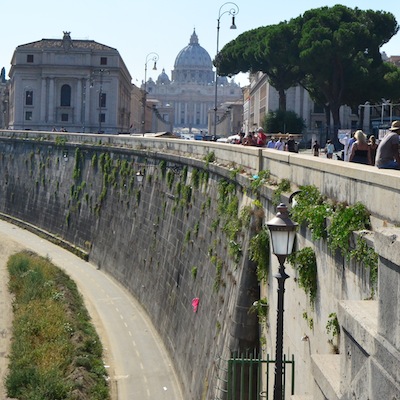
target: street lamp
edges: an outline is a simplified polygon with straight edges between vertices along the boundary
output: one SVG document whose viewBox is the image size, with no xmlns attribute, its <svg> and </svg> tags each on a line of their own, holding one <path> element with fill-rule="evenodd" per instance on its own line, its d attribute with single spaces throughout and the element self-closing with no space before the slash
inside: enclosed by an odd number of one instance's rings
<svg viewBox="0 0 400 400">
<path fill-rule="evenodd" d="M 227 13 L 232 16 L 232 23 L 229 29 L 236 29 L 235 21 L 235 17 L 239 11 L 239 7 L 235 3 L 231 2 L 226 2 L 220 7 L 217 22 L 217 41 L 216 56 L 218 56 L 219 48 L 219 40 L 220 20 L 223 15 Z M 215 91 L 214 114 L 214 125 L 213 129 L 214 139 L 216 138 L 217 112 L 218 92 L 218 70 L 216 66 L 215 77 Z M 230 8 L 222 12 L 222 9 L 226 6 Z"/>
<path fill-rule="evenodd" d="M 144 177 L 144 175 L 140 169 L 136 174 L 136 178 L 137 182 L 141 185 L 143 181 Z"/>
<path fill-rule="evenodd" d="M 144 89 L 142 95 L 142 122 L 141 120 L 142 126 L 142 133 L 143 137 L 145 135 L 146 107 L 146 101 L 147 93 L 146 89 L 147 85 L 147 65 L 149 61 L 154 61 L 153 70 L 157 70 L 157 68 L 156 64 L 160 56 L 156 53 L 152 52 L 146 56 L 145 66 L 144 79 Z"/>
<path fill-rule="evenodd" d="M 106 106 L 106 97 L 104 93 L 103 95 L 103 76 L 105 73 L 110 74 L 110 71 L 107 69 L 100 69 L 93 72 L 92 75 L 99 74 L 100 79 L 99 82 L 100 83 L 99 90 L 99 104 L 98 125 L 99 123 L 98 133 L 102 133 L 102 108 Z M 93 84 L 91 84 L 92 88 Z"/>
<path fill-rule="evenodd" d="M 364 130 L 365 110 L 370 107 L 370 103 L 371 102 L 367 101 L 363 104 L 360 104 L 358 107 L 358 129 Z M 369 111 L 367 115 L 368 119 L 368 127 L 369 125 L 370 113 Z"/>
<path fill-rule="evenodd" d="M 283 324 L 285 281 L 289 276 L 286 274 L 284 264 L 286 257 L 292 253 L 294 241 L 298 224 L 292 221 L 289 217 L 288 210 L 285 204 L 281 203 L 277 208 L 278 212 L 275 217 L 270 220 L 267 224 L 271 236 L 272 252 L 277 256 L 279 263 L 279 271 L 275 276 L 278 282 L 277 324 L 276 331 L 276 346 L 275 369 L 274 393 L 273 400 L 282 400 L 283 396 L 283 334 Z"/>
</svg>

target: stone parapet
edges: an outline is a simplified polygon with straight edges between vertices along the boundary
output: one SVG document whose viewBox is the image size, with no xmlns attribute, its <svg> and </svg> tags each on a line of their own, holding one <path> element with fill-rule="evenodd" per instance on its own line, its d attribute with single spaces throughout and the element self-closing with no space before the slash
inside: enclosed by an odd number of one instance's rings
<svg viewBox="0 0 400 400">
<path fill-rule="evenodd" d="M 385 399 L 399 398 L 400 299 L 400 229 L 393 227 L 400 224 L 399 201 L 400 171 L 380 171 L 373 167 L 299 154 L 235 145 L 186 140 L 115 135 L 63 134 L 3 131 L 0 136 L 0 212 L 35 226 L 88 253 L 90 259 L 125 285 L 145 307 L 164 339 L 183 384 L 187 399 L 213 399 L 216 357 L 229 358 L 231 352 L 258 344 L 259 328 L 255 314 L 247 312 L 262 293 L 268 300 L 269 312 L 264 333 L 269 352 L 274 346 L 276 283 L 272 273 L 277 268 L 275 256 L 270 260 L 270 273 L 266 282 L 258 283 L 253 266 L 249 261 L 251 230 L 245 228 L 238 239 L 241 257 L 238 265 L 229 253 L 231 244 L 219 225 L 218 205 L 220 184 L 224 180 L 234 188 L 240 207 L 262 203 L 262 219 L 268 220 L 276 211 L 272 201 L 276 185 L 263 186 L 256 192 L 251 189 L 252 175 L 267 169 L 276 180 L 289 179 L 294 190 L 303 185 L 314 185 L 330 199 L 350 204 L 362 202 L 374 217 L 373 232 L 367 235 L 367 242 L 379 255 L 377 300 L 363 300 L 372 296 L 368 269 L 359 262 L 349 262 L 340 254 L 332 254 L 325 240 L 313 241 L 309 228 L 301 226 L 297 235 L 298 248 L 312 247 L 316 254 L 318 291 L 315 305 L 310 305 L 308 296 L 298 284 L 299 272 L 287 263 L 288 276 L 285 299 L 285 350 L 295 355 L 296 393 L 318 400 L 347 400 L 353 391 L 362 398 Z M 326 327 L 332 313 L 336 313 L 341 326 L 340 355 L 333 354 Z M 117 180 L 125 161 L 130 172 L 146 167 L 146 178 L 141 185 L 133 179 Z M 115 175 L 93 166 L 94 155 L 116 165 Z M 182 184 L 191 196 L 184 205 L 176 188 L 184 169 L 188 174 Z M 193 312 L 191 302 L 195 296 L 200 299 L 198 312 Z M 195 176 L 205 179 L 196 189 L 193 181 Z M 168 168 L 164 177 L 161 172 L 160 161 Z M 291 193 L 283 193 L 281 197 L 286 202 Z"/>
</svg>

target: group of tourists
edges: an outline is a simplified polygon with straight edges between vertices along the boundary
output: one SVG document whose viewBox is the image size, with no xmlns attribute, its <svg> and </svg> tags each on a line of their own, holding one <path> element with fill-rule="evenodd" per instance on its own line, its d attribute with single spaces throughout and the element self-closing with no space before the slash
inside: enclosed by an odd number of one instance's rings
<svg viewBox="0 0 400 400">
<path fill-rule="evenodd" d="M 357 130 L 347 144 L 347 158 L 349 162 L 358 163 L 368 165 L 374 165 L 381 169 L 400 169 L 399 141 L 400 133 L 400 120 L 392 121 L 389 131 L 378 144 L 374 135 L 369 137 L 361 130 Z M 327 158 L 332 158 L 335 151 L 333 143 L 329 140 L 328 140 L 324 149 L 323 150 Z M 320 146 L 317 140 L 315 140 L 312 146 L 312 151 L 314 156 L 319 156 L 321 151 Z"/>
<path fill-rule="evenodd" d="M 400 169 L 400 156 L 399 152 L 400 128 L 400 119 L 392 122 L 389 131 L 378 144 L 374 135 L 369 137 L 361 130 L 355 131 L 352 137 L 347 144 L 347 155 L 346 159 L 350 162 L 368 165 L 374 165 L 381 169 Z M 273 135 L 268 142 L 267 137 L 262 127 L 258 127 L 257 131 L 250 132 L 246 135 L 241 131 L 238 140 L 234 143 L 250 146 L 264 147 L 277 150 L 293 152 L 298 152 L 297 144 L 292 135 L 288 134 L 285 141 L 280 134 L 276 139 Z M 335 152 L 335 146 L 331 140 L 327 140 L 325 147 L 321 149 L 320 145 L 316 139 L 311 147 L 313 155 L 318 157 L 322 151 L 328 159 L 332 159 Z M 338 159 L 345 159 L 338 156 Z"/>
<path fill-rule="evenodd" d="M 248 146 L 253 146 L 270 148 L 283 151 L 298 152 L 298 148 L 293 136 L 289 134 L 285 140 L 280 136 L 276 139 L 273 135 L 268 142 L 267 140 L 267 136 L 262 127 L 260 127 L 254 132 L 250 132 L 245 136 L 243 132 L 240 135 L 239 143 Z"/>
<path fill-rule="evenodd" d="M 333 143 L 331 140 L 327 140 L 326 145 L 324 149 L 321 149 L 320 145 L 317 140 L 315 140 L 312 146 L 312 151 L 314 156 L 318 157 L 319 156 L 321 151 L 323 151 L 326 155 L 327 158 L 332 159 L 335 151 L 335 148 Z"/>
</svg>

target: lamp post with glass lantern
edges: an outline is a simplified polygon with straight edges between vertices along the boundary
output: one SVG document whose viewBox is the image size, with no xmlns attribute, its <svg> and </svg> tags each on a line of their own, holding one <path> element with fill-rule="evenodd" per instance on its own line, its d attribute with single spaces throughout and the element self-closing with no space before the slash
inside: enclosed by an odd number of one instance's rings
<svg viewBox="0 0 400 400">
<path fill-rule="evenodd" d="M 235 21 L 235 17 L 239 11 L 239 7 L 235 3 L 231 2 L 226 2 L 220 7 L 217 22 L 217 41 L 216 56 L 218 56 L 219 48 L 219 40 L 220 20 L 223 15 L 227 13 L 232 16 L 232 23 L 229 29 L 236 29 Z M 218 100 L 218 70 L 216 66 L 215 77 L 215 91 L 214 114 L 214 125 L 213 130 L 214 140 L 216 137 L 217 114 L 218 106 L 217 108 Z M 222 12 L 222 9 L 226 6 L 230 7 L 230 8 Z"/>
<path fill-rule="evenodd" d="M 145 64 L 144 81 L 144 88 L 142 94 L 142 122 L 141 120 L 142 128 L 142 135 L 144 136 L 145 132 L 146 110 L 147 86 L 147 65 L 149 61 L 154 61 L 153 70 L 157 70 L 157 68 L 156 64 L 160 56 L 156 53 L 152 52 L 146 56 Z"/>
<path fill-rule="evenodd" d="M 286 259 L 292 252 L 297 228 L 298 224 L 292 221 L 289 217 L 288 209 L 285 204 L 281 203 L 277 208 L 278 212 L 274 218 L 266 223 L 270 232 L 272 248 L 272 252 L 277 256 L 279 263 L 279 271 L 275 276 L 278 282 L 277 324 L 276 329 L 276 349 L 275 364 L 274 391 L 273 400 L 282 400 L 283 396 L 283 331 L 284 322 L 283 318 L 284 308 L 284 304 L 285 280 L 289 277 L 286 273 L 284 264 Z"/>
<path fill-rule="evenodd" d="M 142 170 L 139 170 L 136 174 L 136 178 L 137 182 L 141 185 L 143 181 L 144 175 L 142 172 Z"/>
</svg>

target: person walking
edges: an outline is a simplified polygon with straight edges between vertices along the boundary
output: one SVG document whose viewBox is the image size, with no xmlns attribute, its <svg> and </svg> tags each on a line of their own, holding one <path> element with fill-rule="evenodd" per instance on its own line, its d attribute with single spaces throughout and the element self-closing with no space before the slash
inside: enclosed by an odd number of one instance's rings
<svg viewBox="0 0 400 400">
<path fill-rule="evenodd" d="M 359 163 L 368 165 L 372 165 L 371 159 L 371 155 L 370 146 L 368 145 L 367 138 L 366 134 L 361 130 L 357 130 L 354 134 L 355 141 L 352 146 L 349 158 L 349 162 Z"/>
<path fill-rule="evenodd" d="M 345 161 L 349 161 L 349 159 L 351 151 L 352 146 L 356 139 L 355 140 L 354 134 L 356 133 L 353 133 L 347 143 L 347 146 L 345 148 Z"/>
<path fill-rule="evenodd" d="M 400 129 L 400 120 L 392 121 L 391 127 L 388 129 L 392 132 L 386 134 L 379 144 L 377 149 L 375 165 L 380 169 L 400 169 L 399 141 Z"/>
<path fill-rule="evenodd" d="M 256 145 L 256 141 L 254 137 L 254 133 L 250 132 L 249 132 L 247 136 L 245 136 L 243 140 L 242 145 L 249 146 L 254 146 Z"/>
<path fill-rule="evenodd" d="M 317 140 L 315 140 L 313 145 L 312 147 L 313 155 L 317 157 L 319 157 L 320 150 L 320 146 Z"/>
<path fill-rule="evenodd" d="M 335 148 L 331 140 L 328 140 L 326 143 L 325 151 L 327 158 L 331 159 L 333 158 L 333 154 L 335 150 Z"/>
<path fill-rule="evenodd" d="M 265 147 L 267 140 L 267 136 L 265 133 L 263 128 L 261 127 L 259 127 L 257 131 L 256 141 L 256 145 L 259 147 Z"/>
<path fill-rule="evenodd" d="M 286 151 L 292 152 L 296 152 L 296 143 L 292 135 L 289 135 L 285 145 Z"/>
<path fill-rule="evenodd" d="M 269 140 L 267 144 L 267 148 L 271 148 L 274 149 L 275 147 L 275 142 L 276 144 L 275 138 L 273 135 L 270 140 Z"/>
<path fill-rule="evenodd" d="M 283 142 L 281 137 L 280 136 L 275 144 L 275 148 L 276 150 L 280 150 L 283 151 L 285 147 L 285 143 Z"/>
<path fill-rule="evenodd" d="M 376 139 L 374 135 L 370 136 L 368 144 L 369 144 L 370 150 L 371 161 L 371 165 L 375 165 L 376 155 L 378 144 L 377 142 L 376 144 Z"/>
</svg>

